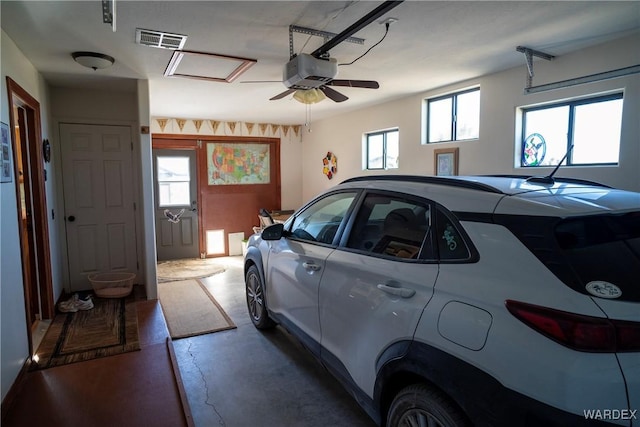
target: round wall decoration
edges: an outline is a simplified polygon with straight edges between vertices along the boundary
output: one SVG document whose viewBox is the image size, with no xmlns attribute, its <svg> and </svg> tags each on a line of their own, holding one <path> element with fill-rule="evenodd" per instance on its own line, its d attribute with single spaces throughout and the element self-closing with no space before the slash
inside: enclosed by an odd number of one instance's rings
<svg viewBox="0 0 640 427">
<path fill-rule="evenodd" d="M 540 166 L 544 160 L 546 153 L 546 142 L 542 135 L 534 132 L 525 139 L 523 150 L 523 166 Z"/>
<path fill-rule="evenodd" d="M 323 172 L 327 177 L 328 179 L 332 179 L 334 174 L 337 173 L 337 158 L 330 150 L 322 160 L 323 162 Z"/>
</svg>

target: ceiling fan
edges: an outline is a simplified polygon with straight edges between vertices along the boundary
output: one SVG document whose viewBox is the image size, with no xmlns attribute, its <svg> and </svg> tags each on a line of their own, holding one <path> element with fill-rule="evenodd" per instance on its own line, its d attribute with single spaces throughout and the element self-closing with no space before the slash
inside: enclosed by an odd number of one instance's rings
<svg viewBox="0 0 640 427">
<path fill-rule="evenodd" d="M 292 43 L 290 39 L 290 60 L 283 69 L 283 83 L 288 89 L 269 100 L 279 100 L 291 94 L 300 102 L 308 104 L 317 102 L 327 97 L 335 102 L 343 102 L 349 98 L 331 87 L 350 87 L 374 89 L 380 88 L 378 82 L 370 80 L 358 80 L 336 79 L 338 72 L 338 65 L 335 59 L 329 57 L 329 50 L 349 37 L 373 21 L 401 3 L 403 1 L 386 1 L 342 32 L 329 40 L 310 54 L 301 53 L 296 55 L 292 50 Z"/>
<path fill-rule="evenodd" d="M 348 97 L 330 87 L 331 86 L 356 87 L 374 89 L 380 88 L 378 82 L 369 80 L 353 80 L 335 79 L 337 72 L 337 61 L 332 58 L 317 58 L 308 54 L 301 53 L 295 56 L 285 65 L 283 73 L 283 82 L 288 89 L 285 91 L 269 99 L 272 100 L 277 100 L 299 91 L 312 91 L 309 93 L 296 93 L 295 97 L 303 103 L 305 99 L 311 103 L 316 102 L 324 98 L 317 91 L 336 102 L 341 102 L 346 101 Z"/>
</svg>

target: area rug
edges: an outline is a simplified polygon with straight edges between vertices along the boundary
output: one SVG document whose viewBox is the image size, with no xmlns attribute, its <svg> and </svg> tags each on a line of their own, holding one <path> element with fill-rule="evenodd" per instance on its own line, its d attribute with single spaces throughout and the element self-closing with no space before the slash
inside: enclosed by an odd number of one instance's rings
<svg viewBox="0 0 640 427">
<path fill-rule="evenodd" d="M 196 259 L 184 259 L 161 261 L 157 262 L 157 272 L 158 282 L 164 282 L 190 279 L 203 278 L 226 271 L 218 260 L 212 258 L 204 259 L 194 258 Z"/>
<path fill-rule="evenodd" d="M 108 356 L 119 354 L 140 349 L 137 314 L 135 298 L 131 297 L 110 299 L 104 298 L 94 298 L 94 308 L 90 310 L 56 314 L 36 353 L 38 357 L 38 363 L 31 363 L 32 369 L 41 369 Z"/>
<path fill-rule="evenodd" d="M 158 284 L 158 295 L 172 340 L 199 335 L 236 328 L 234 323 L 202 283 L 196 279 L 182 281 L 164 282 Z"/>
</svg>

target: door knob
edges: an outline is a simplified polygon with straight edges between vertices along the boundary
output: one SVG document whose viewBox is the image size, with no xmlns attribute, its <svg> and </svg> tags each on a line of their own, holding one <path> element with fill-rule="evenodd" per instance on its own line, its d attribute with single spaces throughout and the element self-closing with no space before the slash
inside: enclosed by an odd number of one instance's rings
<svg viewBox="0 0 640 427">
<path fill-rule="evenodd" d="M 75 220 L 75 216 L 71 215 L 69 216 L 67 217 L 69 218 L 67 218 L 69 222 L 74 222 Z"/>
</svg>

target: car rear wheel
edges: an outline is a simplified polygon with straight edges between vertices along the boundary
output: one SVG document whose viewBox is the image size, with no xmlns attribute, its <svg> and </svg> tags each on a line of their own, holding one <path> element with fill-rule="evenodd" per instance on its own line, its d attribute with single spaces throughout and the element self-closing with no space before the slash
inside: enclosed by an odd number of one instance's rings
<svg viewBox="0 0 640 427">
<path fill-rule="evenodd" d="M 411 427 L 418 426 L 441 427 L 465 427 L 469 425 L 466 419 L 459 409 L 445 396 L 441 393 L 423 384 L 415 384 L 402 389 L 396 396 L 393 401 L 390 408 L 387 419 L 387 427 Z"/>
<path fill-rule="evenodd" d="M 275 322 L 268 316 L 264 294 L 264 287 L 260 275 L 256 266 L 250 266 L 246 274 L 245 279 L 247 305 L 250 317 L 255 327 L 259 329 L 267 329 L 275 326 Z"/>
</svg>

